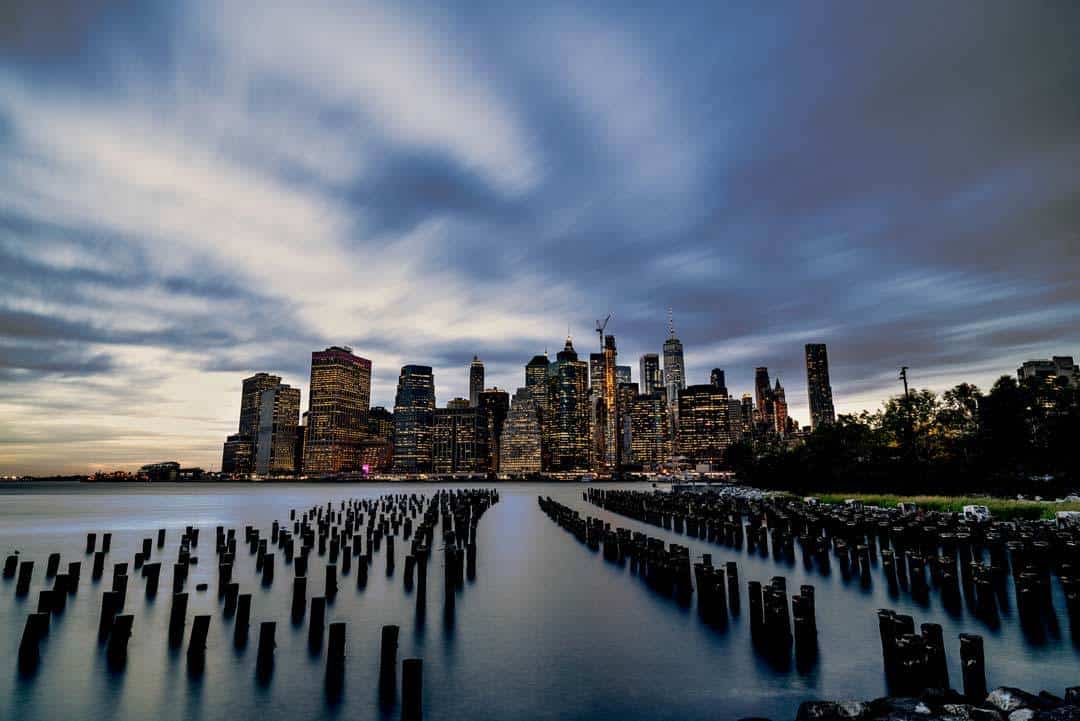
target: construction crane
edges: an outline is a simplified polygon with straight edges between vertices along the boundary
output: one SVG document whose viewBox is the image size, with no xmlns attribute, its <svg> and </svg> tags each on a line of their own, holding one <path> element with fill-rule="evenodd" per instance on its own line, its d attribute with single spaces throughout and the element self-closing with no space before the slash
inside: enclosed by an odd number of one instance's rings
<svg viewBox="0 0 1080 721">
<path fill-rule="evenodd" d="M 596 330 L 599 336 L 600 344 L 600 351 L 604 352 L 604 332 L 609 321 L 614 314 L 609 312 L 603 321 L 597 320 L 596 323 Z"/>
</svg>

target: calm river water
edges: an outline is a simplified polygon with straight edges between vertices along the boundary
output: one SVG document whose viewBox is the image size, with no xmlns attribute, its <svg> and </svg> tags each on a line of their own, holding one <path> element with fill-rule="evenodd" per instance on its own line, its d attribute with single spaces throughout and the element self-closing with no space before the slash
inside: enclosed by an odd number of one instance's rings
<svg viewBox="0 0 1080 721">
<path fill-rule="evenodd" d="M 1072 640 L 1059 587 L 1054 590 L 1062 626 L 1039 639 L 1027 636 L 1012 616 L 994 630 L 968 614 L 950 617 L 934 594 L 925 608 L 906 597 L 892 599 L 877 568 L 871 589 L 831 576 L 703 542 L 601 511 L 582 500 L 582 484 L 500 484 L 501 500 L 479 521 L 477 575 L 461 591 L 451 620 L 442 613 L 441 554 L 432 554 L 426 615 L 418 619 L 413 596 L 403 591 L 401 543 L 396 575 L 388 578 L 377 552 L 366 590 L 357 591 L 353 577 L 345 576 L 326 620 L 348 622 L 345 691 L 333 701 L 324 693 L 325 656 L 308 653 L 306 626 L 294 626 L 289 619 L 292 571 L 279 556 L 274 586 L 262 588 L 243 542 L 243 526 L 251 523 L 268 535 L 272 519 L 287 521 L 289 509 L 399 492 L 433 493 L 435 485 L 129 485 L 0 486 L 0 559 L 15 551 L 36 562 L 30 595 L 17 600 L 12 579 L 0 582 L 0 718 L 27 721 L 71 719 L 232 719 L 399 718 L 400 708 L 379 708 L 377 694 L 380 626 L 401 626 L 399 658 L 423 658 L 425 719 L 731 719 L 751 715 L 790 720 L 801 701 L 814 698 L 868 698 L 886 694 L 875 609 L 886 606 L 944 626 L 952 686 L 960 686 L 957 633 L 974 632 L 985 636 L 988 683 L 1054 691 L 1080 683 L 1080 651 Z M 695 611 L 652 592 L 625 567 L 606 562 L 548 519 L 536 505 L 541 494 L 620 526 L 691 546 L 691 556 L 713 553 L 714 564 L 734 559 L 739 567 L 743 614 L 722 631 L 703 624 Z M 786 575 L 789 590 L 807 582 L 816 587 L 820 658 L 810 672 L 779 668 L 754 653 L 746 620 L 746 582 Z M 102 590 L 108 589 L 112 563 L 131 560 L 142 540 L 167 527 L 166 547 L 151 560 L 163 560 L 161 591 L 153 602 L 143 596 L 143 580 L 133 570 L 125 612 L 136 616 L 125 670 L 110 672 L 96 637 Z M 184 525 L 202 528 L 189 582 L 189 615 L 212 614 L 204 673 L 189 675 L 184 651 L 169 651 L 166 640 L 172 567 Z M 37 672 L 26 678 L 17 671 L 16 654 L 26 615 L 36 609 L 38 589 L 46 587 L 45 560 L 53 551 L 84 563 L 79 591 L 52 624 Z M 236 527 L 240 545 L 234 578 L 252 595 L 252 640 L 243 652 L 233 649 L 231 621 L 222 618 L 215 588 L 214 526 Z M 262 620 L 278 621 L 276 661 L 268 683 L 256 682 L 254 640 Z M 114 533 L 104 580 L 92 583 L 84 537 L 91 532 Z M 321 594 L 324 559 L 311 557 L 309 596 Z M 195 593 L 198 582 L 210 582 L 210 592 Z"/>
</svg>

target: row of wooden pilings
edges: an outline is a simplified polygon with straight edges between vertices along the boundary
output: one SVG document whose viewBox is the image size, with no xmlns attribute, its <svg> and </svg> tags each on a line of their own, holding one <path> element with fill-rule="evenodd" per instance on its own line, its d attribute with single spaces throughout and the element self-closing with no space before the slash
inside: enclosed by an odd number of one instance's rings
<svg viewBox="0 0 1080 721">
<path fill-rule="evenodd" d="M 289 522 L 273 521 L 268 538 L 255 526 L 245 526 L 243 539 L 261 585 L 273 586 L 277 552 L 294 568 L 290 614 L 294 626 L 308 617 L 309 648 L 320 651 L 327 628 L 327 689 L 331 694 L 343 682 L 347 625 L 343 622 L 326 623 L 326 611 L 339 592 L 338 569 L 345 576 L 355 570 L 357 590 L 365 588 L 374 553 L 385 544 L 386 575 L 395 574 L 395 537 L 410 544 L 404 560 L 404 589 L 409 594 L 415 587 L 417 615 L 422 614 L 426 603 L 426 572 L 437 524 L 441 523 L 446 575 L 445 607 L 452 615 L 457 591 L 476 576 L 476 528 L 481 515 L 499 499 L 495 490 L 463 490 L 437 492 L 430 502 L 422 495 L 389 495 L 374 499 L 359 499 L 289 512 Z M 63 613 L 67 597 L 77 594 L 81 572 L 81 561 L 69 562 L 66 573 L 60 573 L 60 553 L 51 553 L 46 563 L 46 578 L 53 578 L 53 587 L 39 591 L 38 610 L 28 615 L 18 652 L 20 671 L 31 674 L 41 660 L 40 644 L 48 635 L 51 615 Z M 246 646 L 252 617 L 252 593 L 242 593 L 235 576 L 238 544 L 235 528 L 215 528 L 216 587 L 224 618 L 233 621 L 233 642 L 238 649 Z M 114 562 L 110 589 L 103 592 L 98 630 L 111 669 L 124 668 L 135 615 L 124 612 L 129 587 L 129 563 Z M 169 647 L 181 648 L 187 625 L 189 593 L 185 591 L 191 567 L 198 565 L 199 528 L 187 525 L 180 536 L 172 578 L 172 598 L 167 633 Z M 397 686 L 396 659 L 398 626 L 383 627 L 380 655 L 380 700 L 393 702 Z M 406 658 L 402 665 L 402 719 L 421 718 L 422 660 Z M 186 653 L 189 673 L 198 675 L 203 669 L 211 614 L 193 615 Z M 255 675 L 262 681 L 270 680 L 274 659 L 276 620 L 259 621 Z M 134 556 L 132 567 L 141 571 L 148 599 L 158 594 L 162 561 L 153 560 L 154 539 L 146 538 Z M 21 560 L 17 552 L 5 558 L 3 579 L 17 577 L 15 595 L 29 594 L 35 561 Z M 96 584 L 104 575 L 105 561 L 112 548 L 113 533 L 103 533 L 99 550 L 97 533 L 87 534 L 85 552 L 93 557 L 92 578 Z M 323 596 L 307 597 L 311 552 L 326 557 Z M 157 530 L 157 549 L 165 547 L 166 529 Z M 207 591 L 207 583 L 198 583 L 195 591 Z"/>
<path fill-rule="evenodd" d="M 932 623 L 922 623 L 917 634 L 913 617 L 882 608 L 878 614 L 884 668 L 891 692 L 900 695 L 915 696 L 927 689 L 945 690 L 950 688 L 950 684 L 942 626 Z M 987 689 L 983 638 L 977 634 L 959 634 L 963 692 L 971 703 L 980 704 L 987 696 Z"/>
<path fill-rule="evenodd" d="M 1000 614 L 1009 612 L 1006 584 L 1011 580 L 1014 587 L 1017 613 L 1026 630 L 1043 625 L 1054 612 L 1050 582 L 1055 573 L 1060 581 L 1074 635 L 1080 638 L 1080 532 L 1074 528 L 1058 528 L 1051 521 L 974 522 L 952 513 L 911 514 L 894 509 L 866 509 L 857 504 L 846 505 L 810 503 L 787 496 L 751 498 L 710 491 L 702 492 L 652 493 L 589 488 L 584 498 L 604 509 L 677 532 L 740 550 L 745 543 L 748 552 L 770 555 L 779 561 L 794 562 L 798 546 L 805 568 L 828 574 L 834 558 L 845 581 L 857 579 L 864 587 L 872 584 L 873 570 L 878 565 L 891 594 L 908 593 L 918 602 L 924 602 L 936 591 L 946 607 L 956 612 L 965 604 L 974 615 L 995 625 Z"/>
<path fill-rule="evenodd" d="M 691 566 L 689 548 L 678 544 L 665 545 L 663 540 L 621 528 L 614 529 L 600 519 L 590 517 L 582 518 L 579 512 L 548 497 L 538 497 L 539 508 L 559 525 L 574 535 L 578 541 L 595 551 L 602 547 L 605 560 L 621 564 L 629 560 L 630 571 L 642 577 L 651 589 L 687 604 L 696 584 L 698 612 L 704 622 L 722 628 L 732 618 L 740 615 L 739 577 L 737 563 L 730 561 L 714 567 L 712 554 L 705 554 Z M 785 577 L 776 576 L 765 587 L 758 581 L 748 581 L 748 611 L 751 633 L 756 649 L 774 660 L 785 656 L 789 659 L 794 644 L 796 662 L 801 671 L 816 663 L 818 654 L 815 594 L 812 585 L 802 585 L 798 594 L 791 597 L 790 611 Z"/>
</svg>

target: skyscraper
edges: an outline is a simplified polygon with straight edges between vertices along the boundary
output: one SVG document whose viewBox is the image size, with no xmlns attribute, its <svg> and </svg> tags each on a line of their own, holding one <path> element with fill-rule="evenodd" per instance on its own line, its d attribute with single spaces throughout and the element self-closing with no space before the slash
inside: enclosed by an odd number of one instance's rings
<svg viewBox="0 0 1080 721">
<path fill-rule="evenodd" d="M 767 367 L 756 367 L 755 372 L 755 397 L 757 418 L 761 425 L 770 431 L 775 429 L 775 421 L 773 401 L 773 395 Z"/>
<path fill-rule="evenodd" d="M 724 395 L 728 394 L 726 383 L 724 370 L 719 368 L 713 368 L 710 374 L 710 383 L 721 391 Z"/>
<path fill-rule="evenodd" d="M 629 465 L 634 463 L 632 451 L 633 426 L 632 421 L 632 408 L 638 394 L 638 384 L 630 382 L 619 382 L 617 386 L 616 401 L 617 414 L 616 431 L 618 439 L 618 464 L 623 465 Z"/>
<path fill-rule="evenodd" d="M 788 419 L 788 415 L 785 391 L 778 376 L 772 394 L 773 422 L 775 431 L 778 435 L 783 436 L 787 434 Z"/>
<path fill-rule="evenodd" d="M 639 362 L 640 386 L 640 391 L 642 395 L 648 395 L 663 387 L 663 377 L 660 369 L 659 356 L 654 353 L 641 355 Z"/>
<path fill-rule="evenodd" d="M 825 344 L 806 344 L 805 350 L 808 396 L 812 429 L 835 422 L 835 412 L 831 387 L 827 353 Z"/>
<path fill-rule="evenodd" d="M 490 467 L 490 462 L 487 413 L 479 406 L 470 407 L 467 402 L 450 407 L 433 410 L 432 453 L 432 468 L 436 473 L 487 472 Z"/>
<path fill-rule="evenodd" d="M 669 336 L 663 345 L 663 371 L 669 407 L 674 418 L 677 418 L 678 410 L 678 398 L 680 393 L 685 386 L 685 371 L 683 347 L 676 335 L 673 320 L 669 309 Z"/>
<path fill-rule="evenodd" d="M 632 370 L 631 366 L 625 365 L 616 365 L 615 370 L 615 374 L 616 384 L 628 383 L 632 383 Z"/>
<path fill-rule="evenodd" d="M 265 390 L 261 393 L 258 438 L 256 445 L 255 472 L 264 475 L 290 474 L 295 472 L 295 456 L 301 394 L 299 389 L 282 384 Z"/>
<path fill-rule="evenodd" d="M 431 366 L 407 365 L 402 367 L 398 380 L 394 411 L 395 432 L 393 466 L 396 471 L 407 473 L 418 473 L 429 472 L 432 467 L 432 440 L 433 414 L 436 406 L 433 374 Z"/>
<path fill-rule="evenodd" d="M 503 427 L 499 463 L 499 473 L 522 474 L 539 473 L 542 469 L 541 447 L 542 443 L 539 410 L 532 390 L 527 387 L 518 389 L 514 396 Z"/>
<path fill-rule="evenodd" d="M 307 436 L 305 441 L 304 470 L 305 474 L 327 474 L 359 470 L 359 447 L 365 436 L 367 413 L 370 401 L 371 361 L 354 355 L 351 348 L 344 346 L 334 346 L 312 353 Z"/>
<path fill-rule="evenodd" d="M 542 444 L 541 453 L 543 470 L 551 468 L 551 453 L 553 446 L 554 417 L 552 407 L 552 384 L 548 376 L 553 372 L 548 358 L 547 353 L 533 357 L 525 367 L 525 387 L 532 393 L 540 420 Z"/>
<path fill-rule="evenodd" d="M 473 407 L 479 406 L 479 398 L 484 389 L 485 371 L 483 362 L 480 361 L 478 357 L 474 355 L 469 372 L 469 404 Z"/>
<path fill-rule="evenodd" d="M 633 462 L 647 468 L 654 468 L 668 458 L 671 454 L 670 437 L 668 426 L 670 416 L 666 400 L 666 393 L 662 387 L 651 393 L 640 394 L 634 399 L 631 411 L 631 445 Z"/>
<path fill-rule="evenodd" d="M 618 390 L 616 378 L 616 361 L 617 353 L 614 335 L 605 335 L 604 339 L 603 362 L 603 384 L 602 388 L 603 410 L 603 445 L 602 464 L 604 468 L 611 469 L 615 468 L 619 462 L 618 405 Z"/>
<path fill-rule="evenodd" d="M 280 376 L 260 372 L 242 381 L 242 392 L 240 408 L 238 433 L 228 437 L 223 448 L 222 465 L 222 473 L 243 475 L 254 471 L 255 458 L 259 427 L 261 393 L 266 389 L 275 387 L 282 381 Z"/>
<path fill-rule="evenodd" d="M 510 407 L 510 398 L 507 392 L 496 387 L 483 391 L 479 397 L 479 407 L 485 411 L 488 425 L 489 461 L 489 467 L 492 472 L 499 470 L 502 436 L 506 417 Z"/>
<path fill-rule="evenodd" d="M 584 470 L 588 467 L 589 451 L 588 441 L 589 419 L 588 392 L 588 365 L 579 359 L 568 336 L 563 350 L 558 353 L 555 363 L 550 367 L 550 401 L 552 412 L 552 440 L 551 461 L 553 471 L 575 471 Z"/>
<path fill-rule="evenodd" d="M 728 400 L 713 384 L 688 386 L 679 398 L 679 417 L 678 445 L 680 453 L 695 462 L 716 464 L 722 462 L 726 450 L 731 444 L 731 436 L 728 421 Z"/>
<path fill-rule="evenodd" d="M 252 472 L 254 468 L 254 443 L 252 439 L 240 434 L 234 434 L 227 437 L 223 447 L 223 455 L 221 469 L 222 474 L 229 475 L 245 475 Z"/>
</svg>

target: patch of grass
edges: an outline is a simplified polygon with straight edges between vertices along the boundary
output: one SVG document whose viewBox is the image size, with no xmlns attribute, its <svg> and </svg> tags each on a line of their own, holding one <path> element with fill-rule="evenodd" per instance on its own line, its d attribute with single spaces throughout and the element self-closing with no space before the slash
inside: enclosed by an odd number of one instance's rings
<svg viewBox="0 0 1080 721">
<path fill-rule="evenodd" d="M 961 512 L 964 505 L 985 505 L 989 510 L 995 520 L 1020 520 L 1053 519 L 1056 511 L 1080 511 L 1080 503 L 1076 502 L 1057 503 L 1049 501 L 1019 500 L 1002 499 L 983 496 L 949 496 L 921 495 L 907 496 L 892 494 L 826 493 L 811 493 L 807 496 L 814 496 L 824 503 L 842 503 L 847 499 L 857 499 L 868 505 L 874 505 L 888 508 L 895 507 L 902 502 L 916 503 L 920 510 L 947 512 Z"/>
</svg>

